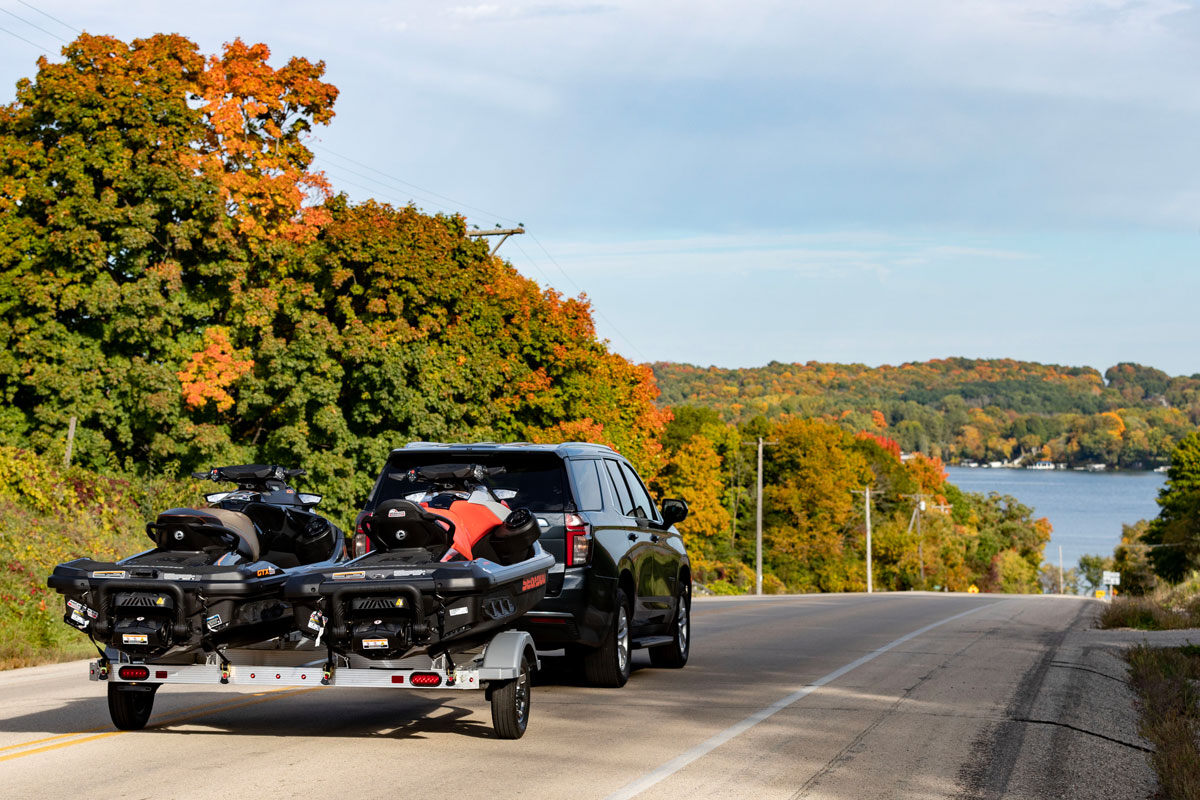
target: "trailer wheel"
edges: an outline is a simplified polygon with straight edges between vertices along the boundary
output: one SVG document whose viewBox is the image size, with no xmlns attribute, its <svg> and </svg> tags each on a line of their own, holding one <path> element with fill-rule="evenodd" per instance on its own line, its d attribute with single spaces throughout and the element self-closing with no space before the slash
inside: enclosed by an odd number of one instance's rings
<svg viewBox="0 0 1200 800">
<path fill-rule="evenodd" d="M 137 686 L 130 686 L 113 683 L 108 684 L 108 707 L 113 724 L 120 730 L 140 730 L 144 728 L 152 712 L 155 694 L 159 684 L 149 684 Z"/>
<path fill-rule="evenodd" d="M 648 648 L 651 663 L 656 667 L 681 668 L 687 664 L 690 648 L 691 629 L 690 625 L 691 583 L 682 584 L 677 600 L 677 609 L 672 628 L 673 639 L 671 643 Z"/>
<path fill-rule="evenodd" d="M 493 686 L 491 690 L 491 705 L 493 728 L 500 739 L 519 739 L 524 733 L 528 723 L 531 694 L 530 668 L 527 655 L 522 654 L 518 677 Z"/>
</svg>

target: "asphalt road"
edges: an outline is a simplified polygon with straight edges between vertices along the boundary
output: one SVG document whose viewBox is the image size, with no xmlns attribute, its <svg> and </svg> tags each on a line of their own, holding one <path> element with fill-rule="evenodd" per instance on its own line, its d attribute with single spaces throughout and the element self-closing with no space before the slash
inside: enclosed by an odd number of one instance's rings
<svg viewBox="0 0 1200 800">
<path fill-rule="evenodd" d="M 1036 695 L 1068 630 L 1089 625 L 1095 606 L 1081 599 L 911 593 L 697 600 L 694 615 L 694 645 L 690 664 L 682 670 L 656 669 L 638 652 L 631 681 L 620 690 L 591 689 L 574 680 L 558 659 L 548 659 L 533 693 L 530 729 L 519 742 L 494 739 L 483 693 L 337 689 L 200 691 L 193 687 L 167 686 L 159 692 L 150 726 L 142 732 L 117 732 L 109 722 L 103 684 L 88 682 L 83 662 L 0 673 L 0 786 L 9 798 L 390 798 L 716 798 L 1053 797 L 1053 753 L 1030 759 L 1021 744 L 1036 722 L 1020 716 Z"/>
</svg>

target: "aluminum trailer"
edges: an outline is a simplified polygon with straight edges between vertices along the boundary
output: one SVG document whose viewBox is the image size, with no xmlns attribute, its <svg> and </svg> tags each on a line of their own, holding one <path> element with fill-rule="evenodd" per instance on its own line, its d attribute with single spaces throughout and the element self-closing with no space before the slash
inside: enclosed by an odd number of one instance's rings
<svg viewBox="0 0 1200 800">
<path fill-rule="evenodd" d="M 108 683 L 108 707 L 114 725 L 123 730 L 142 730 L 152 713 L 155 693 L 161 685 L 180 684 L 218 686 L 343 687 L 421 690 L 482 690 L 490 701 L 493 727 L 499 739 L 519 739 L 528 725 L 532 671 L 540 666 L 531 635 L 524 631 L 508 630 L 496 634 L 485 646 L 470 651 L 381 662 L 333 654 L 303 642 L 289 649 L 249 648 L 202 654 L 191 663 L 135 660 L 110 648 L 103 658 L 89 663 L 89 679 Z"/>
</svg>

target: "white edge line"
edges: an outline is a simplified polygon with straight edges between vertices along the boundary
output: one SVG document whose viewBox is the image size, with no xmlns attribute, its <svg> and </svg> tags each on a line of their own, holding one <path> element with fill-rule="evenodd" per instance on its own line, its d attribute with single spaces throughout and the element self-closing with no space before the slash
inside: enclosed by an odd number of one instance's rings
<svg viewBox="0 0 1200 800">
<path fill-rule="evenodd" d="M 691 763 L 825 685 L 902 644 L 935 628 L 997 604 L 989 603 L 956 614 L 913 631 L 817 679 L 811 683 L 736 723 L 607 796 L 604 800 L 628 800 L 684 768 Z"/>
</svg>

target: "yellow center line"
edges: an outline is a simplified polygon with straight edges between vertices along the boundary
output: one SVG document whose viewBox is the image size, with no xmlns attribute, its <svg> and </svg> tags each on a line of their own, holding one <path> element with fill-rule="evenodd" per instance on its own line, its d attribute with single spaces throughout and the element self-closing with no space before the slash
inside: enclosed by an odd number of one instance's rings
<svg viewBox="0 0 1200 800">
<path fill-rule="evenodd" d="M 314 691 L 324 687 L 315 687 L 292 690 L 288 687 L 277 687 L 249 695 L 257 699 L 244 701 L 228 700 L 194 706 L 182 709 L 175 716 L 149 726 L 148 729 L 157 729 L 222 711 L 240 708 L 266 702 L 288 696 Z M 120 730 L 110 730 L 99 734 L 55 743 L 20 752 L 0 756 L 0 762 L 96 740 L 129 732 Z M 0 750 L 9 750 L 27 747 L 60 739 L 66 739 L 101 730 L 102 726 L 6 746 Z M 265 697 L 269 694 L 276 696 Z"/>
</svg>

